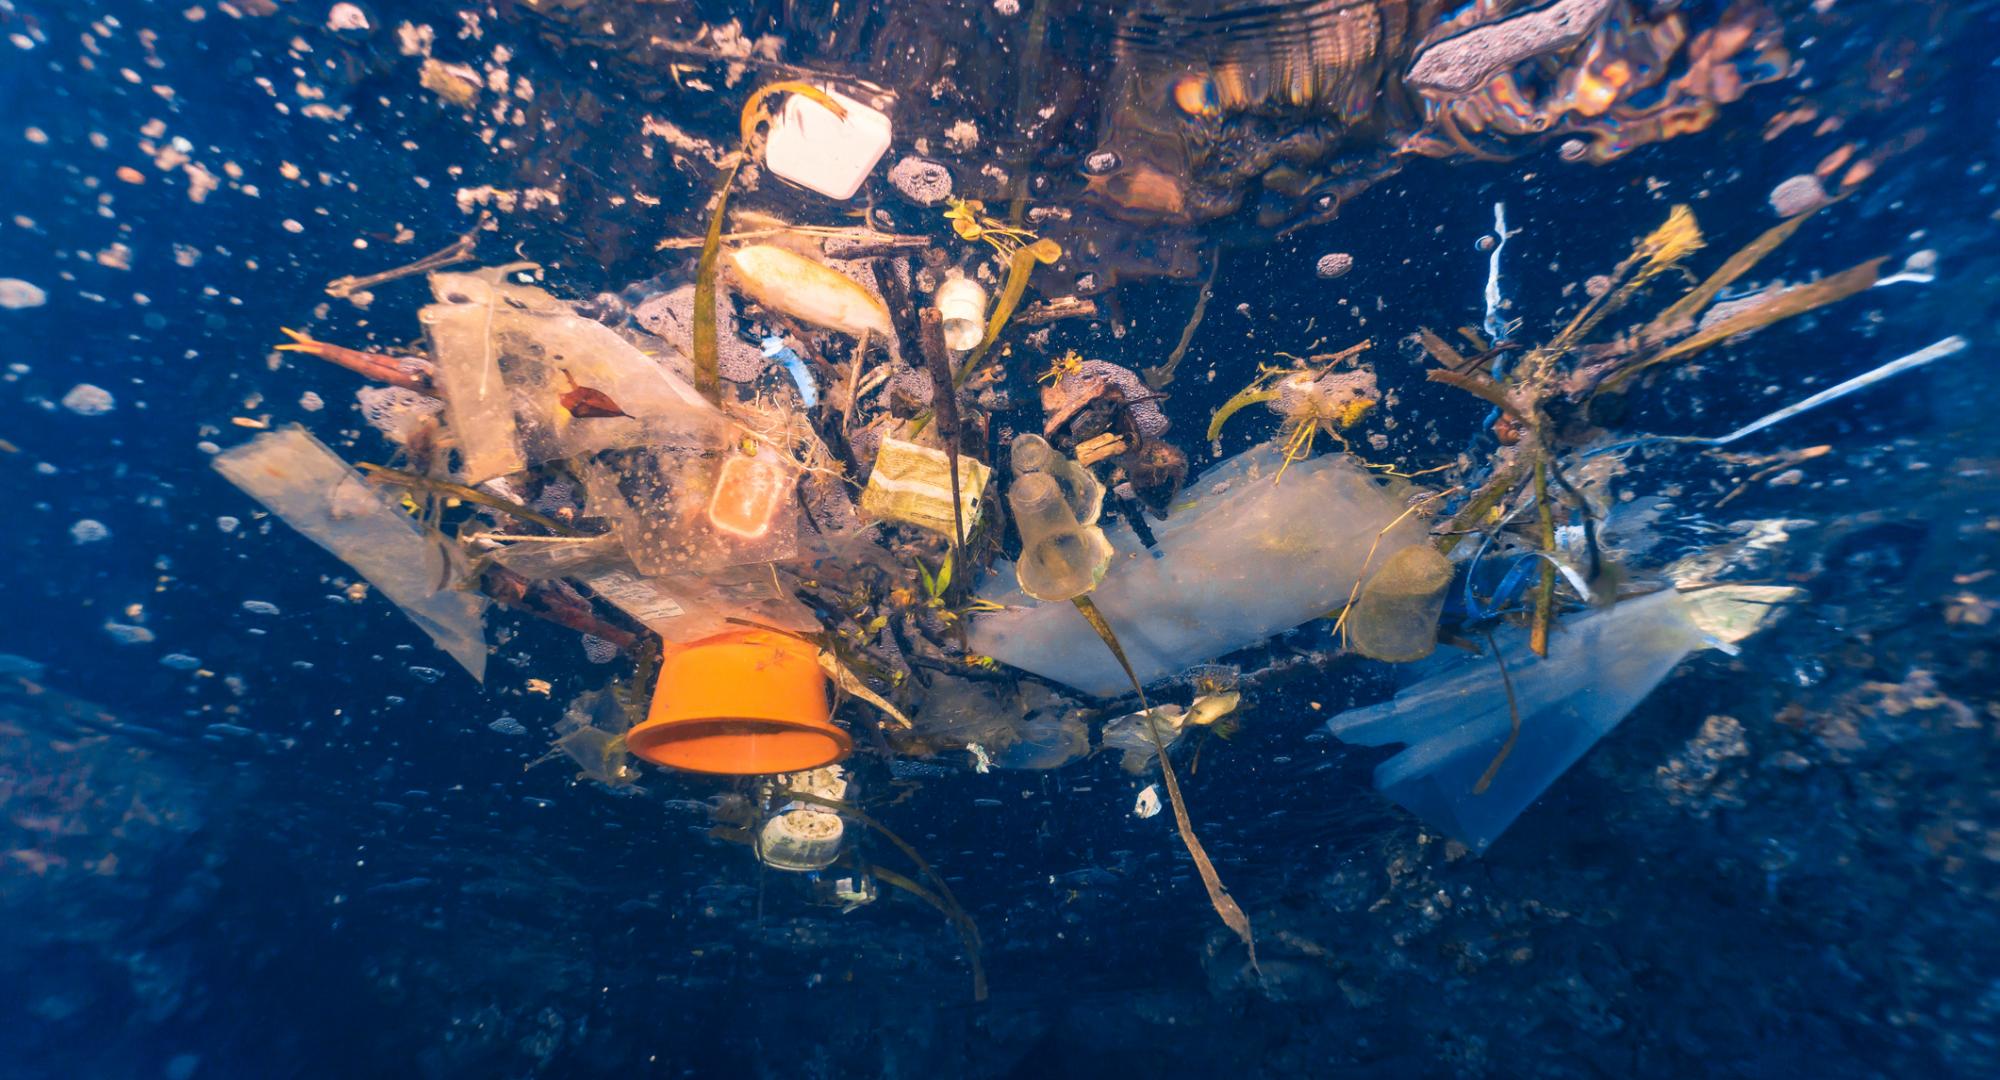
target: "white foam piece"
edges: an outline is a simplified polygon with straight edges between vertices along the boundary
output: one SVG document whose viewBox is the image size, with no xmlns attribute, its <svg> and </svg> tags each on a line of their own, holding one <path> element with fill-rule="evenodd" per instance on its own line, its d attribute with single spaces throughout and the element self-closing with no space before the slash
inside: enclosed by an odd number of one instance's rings
<svg viewBox="0 0 2000 1080">
<path fill-rule="evenodd" d="M 771 127 L 766 145 L 765 164 L 770 172 L 833 199 L 844 200 L 853 196 L 890 146 L 893 128 L 886 114 L 832 90 L 827 91 L 846 111 L 845 119 L 801 94 L 791 94 Z"/>
</svg>

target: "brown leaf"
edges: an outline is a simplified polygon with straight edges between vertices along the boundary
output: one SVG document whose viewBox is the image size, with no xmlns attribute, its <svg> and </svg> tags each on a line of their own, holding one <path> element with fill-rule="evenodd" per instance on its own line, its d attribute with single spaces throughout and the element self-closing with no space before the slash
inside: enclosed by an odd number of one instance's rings
<svg viewBox="0 0 2000 1080">
<path fill-rule="evenodd" d="M 600 390 L 578 385 L 566 369 L 561 372 L 571 388 L 560 396 L 559 401 L 563 408 L 578 418 L 594 418 L 625 417 L 629 415 L 608 396 Z"/>
</svg>

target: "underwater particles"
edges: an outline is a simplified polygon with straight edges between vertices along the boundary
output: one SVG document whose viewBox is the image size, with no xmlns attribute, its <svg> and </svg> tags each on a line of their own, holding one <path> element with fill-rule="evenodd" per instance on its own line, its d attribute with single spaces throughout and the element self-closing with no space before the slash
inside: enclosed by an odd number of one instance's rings
<svg viewBox="0 0 2000 1080">
<path fill-rule="evenodd" d="M 115 399 L 111 393 L 93 384 L 79 383 L 70 389 L 61 399 L 62 406 L 71 413 L 81 416 L 99 416 L 111 412 L 115 407 Z"/>
<path fill-rule="evenodd" d="M 1352 255 L 1340 252 L 1326 254 L 1320 257 L 1316 265 L 1317 276 L 1324 280 L 1336 279 L 1353 270 L 1354 262 Z"/>
<path fill-rule="evenodd" d="M 1811 174 L 1801 174 L 1787 179 L 1778 184 L 1769 195 L 1769 202 L 1773 210 L 1781 217 L 1794 217 L 1817 208 L 1826 203 L 1828 196 L 1819 179 Z"/>
<path fill-rule="evenodd" d="M 953 179 L 947 167 L 941 163 L 916 156 L 907 156 L 898 161 L 889 171 L 888 180 L 894 189 L 915 205 L 927 207 L 942 203 L 953 194 Z"/>
<path fill-rule="evenodd" d="M 111 533 L 107 526 L 94 519 L 84 518 L 77 521 L 69 528 L 74 544 L 81 545 L 99 542 L 108 539 Z"/>
<path fill-rule="evenodd" d="M 43 289 L 27 281 L 10 277 L 0 279 L 0 308 L 11 309 L 25 309 L 43 306 L 47 300 L 47 294 Z"/>
<path fill-rule="evenodd" d="M 144 626 L 107 621 L 102 629 L 117 643 L 127 645 L 146 644 L 155 640 L 154 633 Z"/>
</svg>

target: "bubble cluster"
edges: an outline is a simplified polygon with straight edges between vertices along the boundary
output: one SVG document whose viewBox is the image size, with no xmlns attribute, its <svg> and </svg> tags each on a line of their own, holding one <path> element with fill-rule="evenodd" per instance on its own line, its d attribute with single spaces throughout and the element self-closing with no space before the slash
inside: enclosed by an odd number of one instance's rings
<svg viewBox="0 0 2000 1080">
<path fill-rule="evenodd" d="M 916 156 L 906 156 L 889 169 L 888 178 L 891 184 L 905 199 L 919 206 L 932 206 L 941 203 L 953 193 L 952 173 L 941 163 Z"/>
<path fill-rule="evenodd" d="M 1099 150 L 1086 156 L 1083 167 L 1086 174 L 1094 176 L 1107 174 L 1119 168 L 1121 160 L 1118 154 L 1109 150 Z"/>
<path fill-rule="evenodd" d="M 694 305 L 694 285 L 689 283 L 668 292 L 648 297 L 633 310 L 632 317 L 646 330 L 669 343 L 673 355 L 692 356 L 692 328 Z M 715 317 L 718 335 L 718 371 L 723 378 L 733 382 L 750 382 L 759 377 L 770 361 L 757 346 L 743 340 L 737 333 L 738 321 L 736 307 L 727 290 L 718 289 L 715 298 Z"/>
<path fill-rule="evenodd" d="M 598 636 L 586 633 L 580 636 L 582 645 L 587 661 L 593 664 L 603 664 L 611 662 L 619 655 L 619 649 L 615 644 Z"/>
<path fill-rule="evenodd" d="M 1340 277 L 1351 271 L 1354 265 L 1353 255 L 1342 252 L 1323 254 L 1316 263 L 1316 273 L 1319 278 L 1328 280 Z"/>
<path fill-rule="evenodd" d="M 355 393 L 364 419 L 391 440 L 401 445 L 406 443 L 419 426 L 440 414 L 443 407 L 442 401 L 403 387 L 382 386 L 362 388 Z"/>
<path fill-rule="evenodd" d="M 72 413 L 82 416 L 97 416 L 109 413 L 115 408 L 115 399 L 110 392 L 92 384 L 80 383 L 70 389 L 61 400 L 63 407 Z"/>
</svg>

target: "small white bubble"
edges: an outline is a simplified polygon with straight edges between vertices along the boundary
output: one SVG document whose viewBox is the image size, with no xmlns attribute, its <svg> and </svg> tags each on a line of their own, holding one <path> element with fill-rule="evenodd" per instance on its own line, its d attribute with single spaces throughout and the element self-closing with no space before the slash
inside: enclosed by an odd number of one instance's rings
<svg viewBox="0 0 2000 1080">
<path fill-rule="evenodd" d="M 70 531 L 74 543 L 81 545 L 106 540 L 111 534 L 109 529 L 100 522 L 87 518 L 78 520 L 71 526 Z"/>
</svg>

